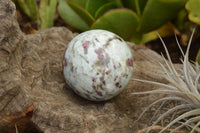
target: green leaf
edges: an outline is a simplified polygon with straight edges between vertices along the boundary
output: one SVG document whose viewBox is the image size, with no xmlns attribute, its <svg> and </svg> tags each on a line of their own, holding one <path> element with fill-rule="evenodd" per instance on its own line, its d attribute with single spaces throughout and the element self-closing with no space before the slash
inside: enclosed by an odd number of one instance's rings
<svg viewBox="0 0 200 133">
<path fill-rule="evenodd" d="M 144 9 L 146 5 L 148 0 L 138 0 L 139 5 L 141 14 L 142 14 Z"/>
<path fill-rule="evenodd" d="M 188 25 L 187 27 L 188 23 L 187 25 L 188 21 L 187 16 L 188 14 L 186 10 L 187 9 L 181 9 L 177 15 L 174 22 L 176 26 L 176 27 L 179 31 L 183 31 L 186 27 L 186 30 L 188 28 L 189 29 Z"/>
<path fill-rule="evenodd" d="M 114 9 L 107 12 L 102 16 L 95 21 L 91 28 L 92 29 L 104 29 L 113 32 L 117 34 L 126 40 L 128 40 L 132 37 L 135 32 L 136 28 L 138 24 L 138 16 L 132 11 L 128 9 Z"/>
<path fill-rule="evenodd" d="M 124 8 L 122 1 L 123 0 L 113 0 L 113 1 L 116 5 L 118 8 Z"/>
<path fill-rule="evenodd" d="M 158 36 L 157 34 L 158 32 L 161 37 L 165 37 L 174 35 L 175 26 L 171 23 L 168 23 L 164 25 L 160 28 L 156 30 L 149 32 L 145 34 L 144 35 L 143 33 L 141 38 L 135 38 L 138 36 L 134 37 L 136 36 L 133 36 L 132 41 L 133 41 L 137 44 L 144 44 L 151 41 L 155 40 L 159 37 Z M 139 40 L 140 39 L 142 40 Z"/>
<path fill-rule="evenodd" d="M 44 29 L 52 27 L 54 23 L 54 18 L 57 4 L 57 0 L 42 0 L 40 3 L 39 13 L 40 15 L 40 22 L 41 20 L 40 24 L 42 25 L 40 25 L 41 29 Z"/>
<path fill-rule="evenodd" d="M 32 20 L 34 20 L 38 19 L 38 12 L 36 0 L 15 0 L 16 3 L 17 1 L 17 3 L 25 14 Z"/>
<path fill-rule="evenodd" d="M 118 7 L 113 3 L 111 2 L 106 4 L 105 4 L 98 9 L 95 14 L 95 18 L 97 18 L 101 15 L 103 14 L 107 11 L 111 9 L 114 9 Z"/>
<path fill-rule="evenodd" d="M 109 2 L 111 0 L 88 0 L 86 6 L 85 10 L 86 9 L 92 16 L 95 16 L 95 12 L 103 5 Z"/>
<path fill-rule="evenodd" d="M 156 29 L 162 26 L 162 25 L 166 23 L 171 19 L 184 7 L 186 0 L 148 0 L 145 7 L 142 15 L 140 20 L 140 24 L 137 30 L 143 33 L 146 33 Z"/>
<path fill-rule="evenodd" d="M 16 0 L 12 0 L 12 2 L 16 3 Z"/>
<path fill-rule="evenodd" d="M 74 2 L 78 4 L 82 7 L 85 8 L 86 4 L 88 0 L 73 0 Z"/>
<path fill-rule="evenodd" d="M 75 12 L 66 2 L 65 0 L 59 0 L 59 2 L 58 11 L 63 20 L 70 25 L 82 31 L 89 30 L 90 26 L 82 19 L 80 15 Z"/>
<path fill-rule="evenodd" d="M 188 2 L 186 4 L 186 9 L 188 10 L 189 14 L 188 16 L 189 20 L 195 23 L 200 25 L 200 0 L 188 0 Z"/>
<path fill-rule="evenodd" d="M 128 8 L 136 12 L 136 5 L 135 0 L 121 0 L 121 1 L 125 8 Z M 139 0 L 137 0 L 137 1 L 138 1 Z M 137 14 L 138 14 L 138 13 L 137 12 Z"/>
<path fill-rule="evenodd" d="M 136 12 L 139 16 L 141 15 L 146 4 L 147 0 L 122 0 L 123 5 L 127 8 L 131 9 Z"/>
<path fill-rule="evenodd" d="M 199 49 L 196 59 L 196 60 L 198 63 L 199 65 L 200 63 L 200 49 Z"/>
<path fill-rule="evenodd" d="M 67 1 L 67 3 L 80 17 L 90 26 L 94 21 L 95 20 L 88 11 L 83 8 L 79 5 L 72 1 Z"/>
</svg>

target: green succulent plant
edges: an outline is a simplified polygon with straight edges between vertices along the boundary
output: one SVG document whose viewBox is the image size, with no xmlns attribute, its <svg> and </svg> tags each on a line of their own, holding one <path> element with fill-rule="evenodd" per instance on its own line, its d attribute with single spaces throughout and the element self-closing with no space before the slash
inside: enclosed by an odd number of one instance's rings
<svg viewBox="0 0 200 133">
<path fill-rule="evenodd" d="M 195 23 L 200 25 L 200 10 L 199 6 L 200 4 L 200 0 L 188 0 L 185 6 L 189 14 L 188 15 L 189 20 Z"/>
<path fill-rule="evenodd" d="M 144 43 L 149 40 L 155 36 L 155 32 L 152 34 L 148 34 L 151 32 L 159 28 L 165 24 L 174 17 L 178 13 L 180 9 L 184 8 L 186 0 L 100 0 L 96 1 L 92 0 L 59 0 L 59 4 L 58 9 L 60 16 L 70 25 L 82 31 L 93 29 L 103 29 L 108 30 L 117 34 L 124 38 L 126 40 L 132 41 L 136 43 Z M 148 36 L 149 39 L 143 39 Z"/>
<path fill-rule="evenodd" d="M 196 61 L 196 63 L 197 61 L 199 65 L 200 63 L 200 49 L 199 49 L 197 54 Z"/>
<path fill-rule="evenodd" d="M 200 4 L 200 0 L 188 0 L 185 6 L 188 12 L 188 17 L 190 21 L 199 25 L 200 25 L 200 10 L 199 6 Z M 196 58 L 196 60 L 200 65 L 200 48 Z"/>
<path fill-rule="evenodd" d="M 181 110 L 181 114 L 177 117 L 170 121 L 167 126 L 166 126 L 158 133 L 161 133 L 167 129 L 168 128 L 175 124 L 181 124 L 175 128 L 172 132 L 174 132 L 181 128 L 185 126 L 191 128 L 191 133 L 195 132 L 200 132 L 200 77 L 200 66 L 198 63 L 194 64 L 190 63 L 188 58 L 191 42 L 194 32 L 194 30 L 189 41 L 187 50 L 185 54 L 183 52 L 178 42 L 177 40 L 177 42 L 180 49 L 184 58 L 182 61 L 182 67 L 184 67 L 180 70 L 177 70 L 172 63 L 169 53 L 165 45 L 164 41 L 160 38 L 167 54 L 168 61 L 163 57 L 165 64 L 168 67 L 164 67 L 164 65 L 160 63 L 160 64 L 163 69 L 164 77 L 169 83 L 170 84 L 167 84 L 151 81 L 136 79 L 133 80 L 157 85 L 163 88 L 161 89 L 144 92 L 137 92 L 132 94 L 153 94 L 157 93 L 166 94 L 166 96 L 162 97 L 163 98 L 157 100 L 147 107 L 144 111 L 140 116 L 139 115 L 138 121 L 146 111 L 156 104 L 161 103 L 161 104 L 157 111 L 156 111 L 154 116 L 157 114 L 160 109 L 164 106 L 167 101 L 179 101 L 180 103 L 175 106 L 162 114 L 156 119 L 152 126 L 147 132 L 150 132 L 151 128 L 167 116 L 172 114 L 176 111 Z"/>
<path fill-rule="evenodd" d="M 17 6 L 19 8 L 32 20 L 34 20 L 38 19 L 37 3 L 36 0 L 12 0 Z"/>
<path fill-rule="evenodd" d="M 52 27 L 54 23 L 55 12 L 56 10 L 57 4 L 57 0 L 41 0 L 38 5 L 37 2 L 37 0 L 13 0 L 13 1 L 17 6 L 18 7 L 32 20 L 37 20 L 38 26 L 38 28 L 42 29 L 46 29 Z"/>
</svg>

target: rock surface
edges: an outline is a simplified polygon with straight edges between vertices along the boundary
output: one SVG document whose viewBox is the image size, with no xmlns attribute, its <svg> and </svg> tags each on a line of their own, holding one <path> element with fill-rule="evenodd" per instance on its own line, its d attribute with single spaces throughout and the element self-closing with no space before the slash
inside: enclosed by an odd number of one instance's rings
<svg viewBox="0 0 200 133">
<path fill-rule="evenodd" d="M 144 95 L 140 96 L 130 94 L 134 92 L 142 91 L 159 88 L 156 86 L 142 83 L 131 80 L 127 88 L 118 96 L 106 102 L 91 102 L 81 98 L 70 89 L 65 82 L 62 70 L 62 61 L 64 53 L 68 43 L 76 35 L 64 27 L 58 27 L 36 32 L 35 34 L 27 35 L 22 33 L 16 20 L 16 15 L 15 5 L 9 0 L 0 0 L 0 132 L 15 132 L 17 126 L 17 128 L 19 133 L 28 132 L 32 132 L 36 133 L 40 132 L 49 133 L 81 133 L 85 132 L 112 133 L 132 133 L 136 132 L 140 129 L 147 127 L 148 122 L 152 114 L 149 112 L 145 114 L 143 119 L 138 123 L 134 125 L 133 124 L 142 110 L 154 100 L 158 98 L 158 95 Z M 154 80 L 155 81 L 166 82 L 162 77 L 162 70 L 158 63 L 163 61 L 160 55 L 159 55 L 147 48 L 128 43 L 132 48 L 134 60 L 134 69 L 133 78 Z"/>
</svg>

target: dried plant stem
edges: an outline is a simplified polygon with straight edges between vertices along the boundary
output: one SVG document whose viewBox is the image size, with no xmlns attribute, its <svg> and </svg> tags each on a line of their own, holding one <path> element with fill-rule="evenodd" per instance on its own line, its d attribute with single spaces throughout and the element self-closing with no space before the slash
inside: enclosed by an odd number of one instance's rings
<svg viewBox="0 0 200 133">
<path fill-rule="evenodd" d="M 146 130 L 144 131 L 148 133 L 155 128 L 156 124 L 157 124 L 162 120 L 168 116 L 174 114 L 174 112 L 179 110 L 183 111 L 178 115 L 180 116 L 175 117 L 164 127 L 158 132 L 161 133 L 167 130 L 168 132 L 170 127 L 177 123 L 181 124 L 180 125 L 174 129 L 170 131 L 170 132 L 174 133 L 181 128 L 185 126 L 191 128 L 191 133 L 194 133 L 195 131 L 200 132 L 200 77 L 200 67 L 197 63 L 195 64 L 190 63 L 188 57 L 193 35 L 194 35 L 195 29 L 194 29 L 188 44 L 188 47 L 185 54 L 183 52 L 178 41 L 177 36 L 175 36 L 178 46 L 184 58 L 182 61 L 183 65 L 183 69 L 176 69 L 173 64 L 169 55 L 169 53 L 163 40 L 162 39 L 158 33 L 158 35 L 162 43 L 167 55 L 167 59 L 166 60 L 162 54 L 162 56 L 165 64 L 163 64 L 159 63 L 162 68 L 164 73 L 164 78 L 170 83 L 166 84 L 162 83 L 153 81 L 150 81 L 138 79 L 132 79 L 136 81 L 137 81 L 156 85 L 161 87 L 160 89 L 147 91 L 145 92 L 136 92 L 132 94 L 153 94 L 157 93 L 162 94 L 166 94 L 164 97 L 157 100 L 151 104 L 141 113 L 139 117 L 136 121 L 138 121 L 143 115 L 143 114 L 153 106 L 160 103 L 162 104 L 159 107 L 155 112 L 151 120 L 155 119 L 154 118 L 158 113 L 167 101 L 181 101 L 180 103 L 169 109 L 158 117 L 152 125 L 152 126 Z M 186 122 L 181 122 L 184 121 Z"/>
<path fill-rule="evenodd" d="M 158 132 L 163 129 L 163 127 L 158 125 L 153 126 L 152 128 L 150 127 L 144 129 L 143 129 L 137 132 L 140 133 L 145 133 L 150 129 L 148 128 L 151 128 L 152 131 L 153 132 Z M 171 132 L 175 129 L 168 129 L 165 131 Z M 173 133 L 185 133 L 182 131 L 176 131 Z"/>
</svg>

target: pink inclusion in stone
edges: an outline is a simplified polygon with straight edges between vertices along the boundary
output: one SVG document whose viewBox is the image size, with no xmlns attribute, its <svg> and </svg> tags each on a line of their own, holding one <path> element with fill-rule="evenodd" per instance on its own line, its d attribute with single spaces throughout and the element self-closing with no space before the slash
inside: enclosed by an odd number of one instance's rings
<svg viewBox="0 0 200 133">
<path fill-rule="evenodd" d="M 95 52 L 98 56 L 99 59 L 103 59 L 104 57 L 104 55 L 103 55 L 101 50 L 95 50 Z"/>
<path fill-rule="evenodd" d="M 115 85 L 117 86 L 115 87 L 121 88 L 122 87 L 119 83 L 118 81 Z"/>
<path fill-rule="evenodd" d="M 90 41 L 85 41 L 82 45 L 82 46 L 84 49 L 88 49 L 89 45 L 90 45 Z"/>
<path fill-rule="evenodd" d="M 102 93 L 103 92 L 97 91 L 96 92 L 99 96 L 103 96 Z"/>
<path fill-rule="evenodd" d="M 104 73 L 107 75 L 112 71 L 110 70 L 109 70 Z"/>
<path fill-rule="evenodd" d="M 92 80 L 94 82 L 96 82 L 96 78 L 93 77 Z"/>
<path fill-rule="evenodd" d="M 64 65 L 66 68 L 67 64 L 67 58 L 65 58 L 64 61 Z"/>
<path fill-rule="evenodd" d="M 114 81 L 117 81 L 115 80 L 119 77 L 117 76 L 115 76 Z"/>
<path fill-rule="evenodd" d="M 115 68 L 113 69 L 116 69 L 116 65 L 112 66 Z"/>
<path fill-rule="evenodd" d="M 127 61 L 128 66 L 134 67 L 133 66 L 133 59 L 132 58 L 128 58 Z"/>
</svg>

